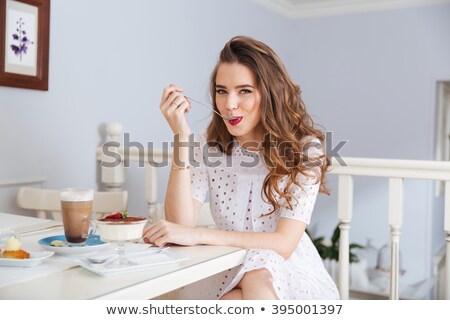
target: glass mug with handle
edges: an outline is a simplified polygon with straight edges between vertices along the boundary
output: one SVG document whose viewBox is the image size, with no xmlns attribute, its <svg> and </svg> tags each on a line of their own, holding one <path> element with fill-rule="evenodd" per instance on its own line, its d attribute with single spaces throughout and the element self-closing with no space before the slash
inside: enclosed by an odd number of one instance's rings
<svg viewBox="0 0 450 320">
<path fill-rule="evenodd" d="M 94 191 L 91 189 L 81 189 L 70 188 L 66 189 L 63 189 L 60 194 L 62 219 L 63 219 L 63 223 L 66 240 L 69 246 L 84 246 L 87 240 L 95 231 L 95 224 L 92 218 L 92 211 L 94 195 Z"/>
</svg>

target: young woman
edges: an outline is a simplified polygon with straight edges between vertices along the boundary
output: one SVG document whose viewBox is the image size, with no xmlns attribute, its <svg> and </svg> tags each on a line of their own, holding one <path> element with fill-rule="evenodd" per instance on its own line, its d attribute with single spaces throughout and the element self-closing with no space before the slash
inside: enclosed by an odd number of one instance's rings
<svg viewBox="0 0 450 320">
<path fill-rule="evenodd" d="M 210 87 L 213 106 L 225 119 L 215 114 L 205 133 L 196 137 L 198 145 L 190 149 L 182 145 L 189 141 L 191 131 L 185 115 L 190 109 L 190 102 L 183 95 L 183 88 L 172 85 L 164 89 L 160 107 L 175 136 L 174 157 L 165 200 L 165 219 L 155 223 L 144 230 L 145 241 L 161 246 L 170 243 L 185 245 L 207 244 L 239 247 L 248 249 L 245 261 L 242 265 L 197 283 L 198 288 L 185 292 L 183 298 L 204 299 L 339 299 L 336 286 L 326 271 L 318 253 L 305 231 L 310 219 L 318 191 L 326 191 L 323 182 L 327 163 L 322 146 L 324 136 L 314 125 L 300 96 L 300 88 L 290 78 L 284 66 L 273 50 L 263 43 L 248 37 L 238 36 L 231 39 L 222 50 L 217 64 L 212 74 Z M 196 224 L 199 212 L 208 192 L 212 215 L 217 225 L 216 229 L 198 228 Z M 193 151 L 193 161 L 189 161 L 189 150 Z"/>
</svg>

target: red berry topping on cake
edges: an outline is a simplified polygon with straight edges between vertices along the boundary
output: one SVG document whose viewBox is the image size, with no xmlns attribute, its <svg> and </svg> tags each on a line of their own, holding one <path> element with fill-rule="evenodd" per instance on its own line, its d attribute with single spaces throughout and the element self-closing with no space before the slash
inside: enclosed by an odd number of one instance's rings
<svg viewBox="0 0 450 320">
<path fill-rule="evenodd" d="M 113 214 L 107 216 L 103 219 L 122 219 L 126 218 L 128 214 L 127 211 L 123 211 L 121 212 L 117 212 Z"/>
</svg>

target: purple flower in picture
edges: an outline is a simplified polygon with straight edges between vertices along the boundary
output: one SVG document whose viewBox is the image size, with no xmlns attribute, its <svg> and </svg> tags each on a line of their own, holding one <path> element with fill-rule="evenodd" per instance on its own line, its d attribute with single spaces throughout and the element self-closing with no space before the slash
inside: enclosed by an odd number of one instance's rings
<svg viewBox="0 0 450 320">
<path fill-rule="evenodd" d="M 28 47 L 30 44 L 34 44 L 34 42 L 30 41 L 26 35 L 26 31 L 22 28 L 25 24 L 21 17 L 16 23 L 18 26 L 17 30 L 16 28 L 17 33 L 13 33 L 12 36 L 15 41 L 15 43 L 10 46 L 12 51 L 13 51 L 16 56 L 20 56 L 20 60 L 22 61 L 22 56 L 26 54 L 27 54 Z"/>
<path fill-rule="evenodd" d="M 16 55 L 19 55 L 20 51 L 20 48 L 15 45 L 11 45 L 11 49 L 13 50 Z"/>
</svg>

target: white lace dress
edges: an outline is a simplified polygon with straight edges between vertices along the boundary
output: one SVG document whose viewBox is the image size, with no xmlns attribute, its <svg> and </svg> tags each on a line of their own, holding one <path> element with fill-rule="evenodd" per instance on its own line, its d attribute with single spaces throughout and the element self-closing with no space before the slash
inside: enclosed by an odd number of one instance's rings
<svg viewBox="0 0 450 320">
<path fill-rule="evenodd" d="M 205 161 L 206 154 L 202 150 L 206 143 L 206 133 L 196 136 L 196 141 L 200 142 L 200 147 L 195 149 L 194 158 L 200 165 L 191 169 L 191 182 L 192 196 L 201 202 L 205 202 L 208 194 L 212 214 L 218 229 L 227 231 L 248 232 L 273 232 L 276 228 L 279 218 L 284 217 L 301 221 L 309 225 L 311 215 L 319 188 L 319 184 L 303 175 L 298 175 L 304 190 L 294 185 L 288 190 L 298 201 L 291 210 L 287 208 L 282 208 L 272 215 L 266 216 L 271 210 L 271 205 L 263 201 L 261 192 L 264 179 L 269 172 L 258 152 L 251 152 L 244 149 L 235 141 L 231 157 L 224 155 L 216 147 L 204 147 L 210 154 Z M 338 299 L 339 295 L 335 284 L 325 269 L 317 251 L 306 232 L 293 254 L 286 260 L 273 250 L 248 249 L 244 264 L 183 288 L 179 293 L 179 299 L 217 299 L 235 287 L 246 272 L 257 269 L 265 268 L 271 272 L 275 291 L 279 299 Z M 287 179 L 283 179 L 278 186 L 282 187 L 286 185 Z"/>
</svg>

